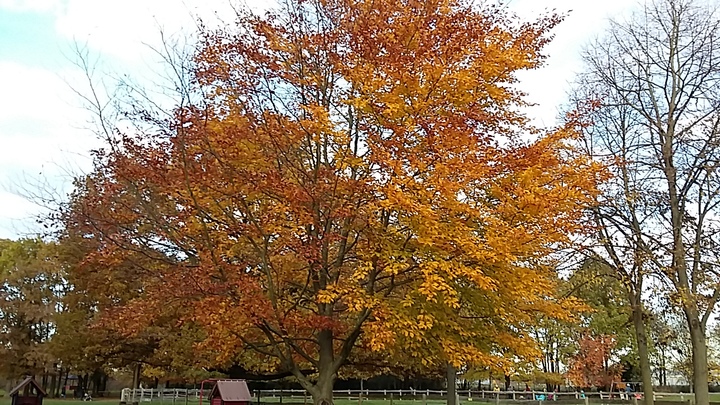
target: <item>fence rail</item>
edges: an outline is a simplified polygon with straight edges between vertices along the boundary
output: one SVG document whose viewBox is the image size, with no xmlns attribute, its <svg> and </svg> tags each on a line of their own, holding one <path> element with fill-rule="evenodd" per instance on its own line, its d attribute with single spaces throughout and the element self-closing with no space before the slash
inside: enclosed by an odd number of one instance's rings
<svg viewBox="0 0 720 405">
<path fill-rule="evenodd" d="M 459 390 L 456 393 L 460 402 L 546 402 L 571 403 L 581 405 L 591 403 L 616 404 L 638 404 L 636 393 L 614 392 L 563 392 Z M 411 390 L 333 390 L 333 398 L 361 403 L 367 400 L 376 400 L 399 401 L 421 401 L 425 404 L 447 400 L 447 390 Z M 157 402 L 170 405 L 188 405 L 198 402 L 201 397 L 206 401 L 211 389 L 200 390 L 196 389 L 131 389 L 127 388 L 122 390 L 120 402 L 126 404 L 141 404 L 147 402 Z M 252 391 L 253 403 L 304 404 L 311 404 L 312 400 L 309 393 L 304 390 L 282 389 L 256 390 Z M 654 400 L 660 402 L 678 402 L 685 403 L 694 402 L 694 395 L 686 393 L 655 393 Z"/>
</svg>

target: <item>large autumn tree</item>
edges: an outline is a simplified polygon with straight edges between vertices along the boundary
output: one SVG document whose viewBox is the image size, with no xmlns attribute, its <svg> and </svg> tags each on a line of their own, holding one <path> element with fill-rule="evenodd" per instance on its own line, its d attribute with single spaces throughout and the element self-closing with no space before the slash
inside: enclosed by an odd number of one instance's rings
<svg viewBox="0 0 720 405">
<path fill-rule="evenodd" d="M 538 67 L 542 60 L 540 52 L 558 18 L 553 15 L 525 24 L 500 9 L 458 0 L 289 0 L 262 17 L 240 10 L 234 25 L 203 31 L 194 57 L 175 64 L 182 103 L 169 115 L 137 105 L 125 115 L 137 125 L 117 127 L 105 151 L 98 151 L 94 171 L 79 182 L 65 215 L 65 237 L 92 240 L 94 246 L 74 270 L 94 279 L 87 287 L 112 293 L 98 306 L 100 322 L 133 337 L 169 324 L 173 340 L 193 329 L 197 366 L 220 367 L 236 364 L 259 372 L 290 373 L 311 393 L 316 404 L 332 403 L 332 385 L 344 366 L 398 367 L 407 365 L 426 370 L 442 370 L 446 364 L 503 367 L 509 360 L 537 355 L 532 339 L 524 332 L 540 312 L 554 317 L 569 317 L 562 300 L 556 299 L 550 253 L 568 243 L 568 235 L 581 231 L 582 208 L 593 199 L 601 170 L 568 147 L 580 122 L 574 119 L 565 127 L 545 132 L 530 128 L 521 112 L 523 95 L 514 88 L 516 71 Z M 117 287 L 125 282 L 130 288 L 123 294 Z"/>
</svg>

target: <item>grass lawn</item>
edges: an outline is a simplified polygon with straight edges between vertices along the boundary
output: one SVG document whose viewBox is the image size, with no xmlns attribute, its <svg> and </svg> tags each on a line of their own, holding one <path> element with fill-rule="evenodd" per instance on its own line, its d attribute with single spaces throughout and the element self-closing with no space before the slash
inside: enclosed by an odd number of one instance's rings
<svg viewBox="0 0 720 405">
<path fill-rule="evenodd" d="M 43 405 L 86 405 L 94 403 L 99 403 L 102 405 L 118 404 L 120 399 L 104 399 L 94 400 L 91 402 L 84 402 L 79 400 L 71 399 L 43 399 Z M 7 396 L 0 398 L 0 405 L 10 405 L 11 403 L 10 399 Z"/>
<path fill-rule="evenodd" d="M 361 404 L 356 396 L 349 398 L 341 393 L 335 396 L 334 401 L 335 405 L 391 405 L 390 397 L 385 399 L 376 397 L 369 399 L 363 398 Z M 423 405 L 423 400 L 419 397 L 415 399 L 407 399 L 399 400 L 396 395 L 392 401 L 392 405 Z M 299 395 L 291 397 L 283 397 L 282 404 L 293 405 L 305 405 L 305 398 Z M 444 399 L 436 397 L 426 398 L 425 405 L 443 405 L 447 403 Z M 263 396 L 261 402 L 265 404 L 280 405 L 280 397 Z M 483 402 L 467 402 L 465 398 L 461 397 L 461 403 L 465 405 L 483 405 Z M 307 398 L 307 405 L 312 405 L 312 399 L 309 395 Z M 252 404 L 257 405 L 257 401 Z M 184 404 L 175 404 L 177 405 L 185 405 Z M 198 405 L 196 404 L 187 404 L 190 405 Z"/>
</svg>

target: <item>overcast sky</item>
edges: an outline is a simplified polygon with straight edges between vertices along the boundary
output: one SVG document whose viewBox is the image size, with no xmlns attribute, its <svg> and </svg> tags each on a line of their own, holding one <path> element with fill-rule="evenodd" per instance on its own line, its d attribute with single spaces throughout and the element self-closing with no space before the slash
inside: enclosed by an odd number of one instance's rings
<svg viewBox="0 0 720 405">
<path fill-rule="evenodd" d="M 72 88 L 84 89 L 81 73 L 71 62 L 74 43 L 86 44 L 92 55 L 101 61 L 98 72 L 127 72 L 136 77 L 150 77 L 160 66 L 148 47 L 159 42 L 159 28 L 170 33 L 193 29 L 193 14 L 211 20 L 219 16 L 230 16 L 229 0 L 0 0 L 0 238 L 16 238 L 41 230 L 33 219 L 42 209 L 19 195 L 26 189 L 33 192 L 39 180 L 62 192 L 69 192 L 72 175 L 90 169 L 89 149 L 98 144 L 88 129 L 88 114 Z M 529 100 L 539 105 L 528 112 L 537 122 L 546 125 L 554 125 L 559 106 L 564 102 L 568 84 L 581 66 L 578 56 L 583 46 L 603 31 L 609 17 L 623 18 L 635 4 L 626 0 L 506 0 L 510 8 L 524 18 L 533 18 L 543 11 L 552 10 L 570 15 L 555 31 L 556 39 L 546 49 L 549 58 L 544 69 L 522 74 L 521 88 L 529 94 Z M 246 0 L 255 9 L 263 7 L 264 0 Z"/>
</svg>

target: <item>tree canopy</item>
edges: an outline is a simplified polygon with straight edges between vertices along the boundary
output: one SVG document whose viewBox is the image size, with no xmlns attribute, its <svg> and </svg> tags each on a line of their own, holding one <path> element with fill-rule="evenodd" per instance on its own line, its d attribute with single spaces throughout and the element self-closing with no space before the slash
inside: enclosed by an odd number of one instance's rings
<svg viewBox="0 0 720 405">
<path fill-rule="evenodd" d="M 536 355 L 535 345 L 524 330 L 538 311 L 556 317 L 569 317 L 563 302 L 555 297 L 554 275 L 550 253 L 569 242 L 568 234 L 582 231 L 582 210 L 594 197 L 602 169 L 569 147 L 579 121 L 546 133 L 531 129 L 520 112 L 522 94 L 513 88 L 516 71 L 537 67 L 542 59 L 540 52 L 558 18 L 551 16 L 523 24 L 498 8 L 454 1 L 288 1 L 262 17 L 240 10 L 235 24 L 215 30 L 203 29 L 184 92 L 187 96 L 169 117 L 137 105 L 135 131 L 121 131 L 105 151 L 98 151 L 94 171 L 80 182 L 64 217 L 67 238 L 80 238 L 93 244 L 76 270 L 93 278 L 91 288 L 105 293 L 101 321 L 133 337 L 164 325 L 173 331 L 163 339 L 176 339 L 192 329 L 199 366 L 239 364 L 249 369 L 290 372 L 313 396 L 316 402 L 331 401 L 332 382 L 346 365 L 438 369 L 446 363 L 502 366 L 510 358 Z M 121 297 L 112 293 L 118 284 L 128 286 Z"/>
</svg>

